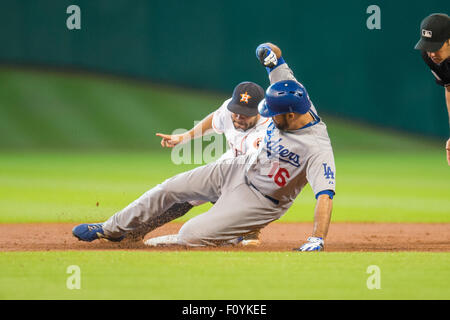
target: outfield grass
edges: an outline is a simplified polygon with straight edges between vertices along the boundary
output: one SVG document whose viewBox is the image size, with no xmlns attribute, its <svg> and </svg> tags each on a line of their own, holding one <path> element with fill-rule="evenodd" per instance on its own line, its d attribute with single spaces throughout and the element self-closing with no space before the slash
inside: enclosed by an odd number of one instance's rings
<svg viewBox="0 0 450 320">
<path fill-rule="evenodd" d="M 152 148 L 158 140 L 155 136 L 156 132 L 170 132 L 178 128 L 192 128 L 194 120 L 200 120 L 209 113 L 218 108 L 225 99 L 225 95 L 197 92 L 184 89 L 158 85 L 150 85 L 134 81 L 126 81 L 118 78 L 84 74 L 58 73 L 21 69 L 13 69 L 1 67 L 0 74 L 0 148 L 15 149 L 61 148 L 82 149 L 94 149 L 98 150 L 124 148 L 131 149 Z"/>
<path fill-rule="evenodd" d="M 181 127 L 190 128 L 195 120 L 199 120 L 219 106 L 226 95 L 184 90 L 179 88 L 152 85 L 93 75 L 45 72 L 0 68 L 0 140 L 0 222 L 56 222 L 103 221 L 149 189 L 172 175 L 195 167 L 195 165 L 174 165 L 170 160 L 170 151 L 160 149 L 159 140 L 153 135 L 159 131 L 168 132 Z M 446 164 L 443 146 L 436 140 L 413 136 L 324 116 L 334 148 L 337 170 L 337 193 L 334 203 L 333 221 L 434 222 L 448 222 L 450 218 L 450 170 Z M 315 200 L 308 186 L 281 221 L 311 221 Z M 180 220 L 185 220 L 209 208 L 207 204 L 193 210 Z"/>
<path fill-rule="evenodd" d="M 116 150 L 120 149 L 149 150 L 158 148 L 158 138 L 154 136 L 157 131 L 169 133 L 178 128 L 188 129 L 211 112 L 215 111 L 232 93 L 217 93 L 189 90 L 183 88 L 145 83 L 112 77 L 81 73 L 45 72 L 37 70 L 0 67 L 0 148 L 6 150 L 74 149 L 79 150 Z M 339 119 L 322 114 L 320 105 L 315 105 L 327 124 L 333 146 L 338 150 L 371 151 L 380 151 L 389 157 L 389 152 L 403 150 L 413 156 L 431 148 L 443 148 L 445 141 L 403 134 L 382 128 L 372 127 L 366 124 L 353 122 L 346 119 Z"/>
<path fill-rule="evenodd" d="M 324 253 L 318 254 L 235 252 L 116 252 L 82 252 L 4 253 L 0 255 L 0 299 L 257 299 L 449 299 L 450 253 Z M 66 273 L 69 265 L 78 265 L 81 271 L 81 289 L 67 290 L 66 281 L 71 274 Z M 369 290 L 366 283 L 369 276 L 367 269 L 371 264 L 380 267 L 380 289 Z"/>
<path fill-rule="evenodd" d="M 0 69 L 0 223 L 61 222 L 91 222 L 104 221 L 150 188 L 175 174 L 191 169 L 197 165 L 174 165 L 170 160 L 170 151 L 161 149 L 154 135 L 157 131 L 170 132 L 177 128 L 189 128 L 198 120 L 219 106 L 226 96 L 167 87 L 141 84 L 103 77 L 6 69 Z M 449 299 L 449 253 L 322 253 L 318 254 L 237 252 L 89 252 L 70 251 L 66 252 L 0 252 L 0 299 Z M 443 141 L 422 138 L 324 116 L 334 148 L 337 170 L 337 194 L 334 200 L 333 221 L 379 222 L 450 222 L 450 171 L 445 161 Z M 315 201 L 309 185 L 301 194 L 281 221 L 288 222 L 312 221 Z M 82 290 L 66 289 L 67 268 L 70 264 L 81 267 Z M 378 265 L 381 269 L 381 290 L 368 290 L 366 285 L 368 265 Z M 184 221 L 209 208 L 209 203 L 192 210 L 178 221 Z"/>
</svg>

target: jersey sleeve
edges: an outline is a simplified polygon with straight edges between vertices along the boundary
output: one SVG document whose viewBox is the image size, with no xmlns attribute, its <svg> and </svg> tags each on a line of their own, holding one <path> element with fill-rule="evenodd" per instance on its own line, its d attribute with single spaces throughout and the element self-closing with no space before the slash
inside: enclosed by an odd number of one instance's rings
<svg viewBox="0 0 450 320">
<path fill-rule="evenodd" d="M 446 87 L 450 85 L 450 68 L 448 64 L 444 65 L 440 67 L 434 64 L 425 51 L 421 51 L 421 56 L 424 61 L 430 69 L 430 70 L 434 77 L 435 81 L 438 85 Z"/>
<path fill-rule="evenodd" d="M 441 79 L 435 71 L 431 70 L 430 70 L 433 75 L 435 78 L 435 82 L 439 85 L 445 87 L 450 85 L 450 82 L 446 83 Z"/>
<path fill-rule="evenodd" d="M 314 155 L 310 158 L 308 162 L 306 175 L 309 183 L 310 184 L 316 198 L 321 194 L 325 193 L 330 195 L 331 199 L 335 193 L 335 173 L 336 173 L 333 153 L 332 150 L 325 150 Z"/>
<path fill-rule="evenodd" d="M 228 114 L 228 111 L 227 106 L 231 99 L 232 98 L 230 98 L 223 103 L 221 107 L 214 112 L 212 122 L 212 127 L 215 132 L 219 134 L 220 134 L 224 133 L 225 129 L 225 118 Z"/>
</svg>

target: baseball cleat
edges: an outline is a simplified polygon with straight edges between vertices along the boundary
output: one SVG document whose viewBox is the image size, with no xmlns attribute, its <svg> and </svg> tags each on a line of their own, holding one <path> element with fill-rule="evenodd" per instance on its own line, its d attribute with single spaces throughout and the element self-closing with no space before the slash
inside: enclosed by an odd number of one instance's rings
<svg viewBox="0 0 450 320">
<path fill-rule="evenodd" d="M 73 235 L 81 241 L 85 241 L 90 242 L 99 239 L 104 239 L 110 241 L 116 242 L 120 241 L 125 237 L 115 238 L 111 238 L 105 235 L 104 232 L 101 222 L 96 224 L 81 224 L 73 228 L 72 233 Z"/>
<path fill-rule="evenodd" d="M 259 238 L 260 234 L 260 230 L 258 230 L 241 237 L 239 237 L 237 242 L 239 242 L 237 244 L 244 246 L 258 246 L 262 243 L 261 242 Z"/>
<path fill-rule="evenodd" d="M 261 242 L 259 239 L 255 239 L 247 240 L 243 239 L 241 242 L 241 245 L 244 246 L 258 246 L 262 243 Z"/>
<path fill-rule="evenodd" d="M 173 235 L 168 235 L 147 239 L 149 240 L 144 241 L 144 244 L 148 246 L 154 247 L 161 246 L 174 245 L 178 245 L 178 239 L 177 234 L 171 234 Z"/>
</svg>

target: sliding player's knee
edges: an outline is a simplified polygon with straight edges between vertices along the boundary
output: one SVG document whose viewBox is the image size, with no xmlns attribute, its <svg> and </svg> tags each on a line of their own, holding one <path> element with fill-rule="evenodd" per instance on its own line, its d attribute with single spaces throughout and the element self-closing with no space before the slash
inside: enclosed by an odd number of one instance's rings
<svg viewBox="0 0 450 320">
<path fill-rule="evenodd" d="M 178 234 L 178 240 L 180 244 L 190 246 L 201 246 L 208 245 L 206 244 L 204 235 L 195 225 L 188 222 L 183 225 Z"/>
</svg>

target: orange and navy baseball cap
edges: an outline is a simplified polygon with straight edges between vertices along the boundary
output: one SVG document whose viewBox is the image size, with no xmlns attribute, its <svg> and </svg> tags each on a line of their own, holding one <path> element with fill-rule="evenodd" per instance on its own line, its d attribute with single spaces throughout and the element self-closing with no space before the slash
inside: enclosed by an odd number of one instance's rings
<svg viewBox="0 0 450 320">
<path fill-rule="evenodd" d="M 440 13 L 436 13 L 430 15 L 424 19 L 421 23 L 420 28 L 421 38 L 417 44 L 415 45 L 415 49 L 430 52 L 435 52 L 439 50 L 448 39 L 450 39 L 450 18 L 448 15 Z"/>
<path fill-rule="evenodd" d="M 233 93 L 232 98 L 227 106 L 228 110 L 232 112 L 237 114 L 241 114 L 245 116 L 256 116 L 258 113 L 258 105 L 260 101 L 264 98 L 264 91 L 262 87 L 255 83 L 251 82 L 242 82 L 235 87 Z"/>
</svg>

